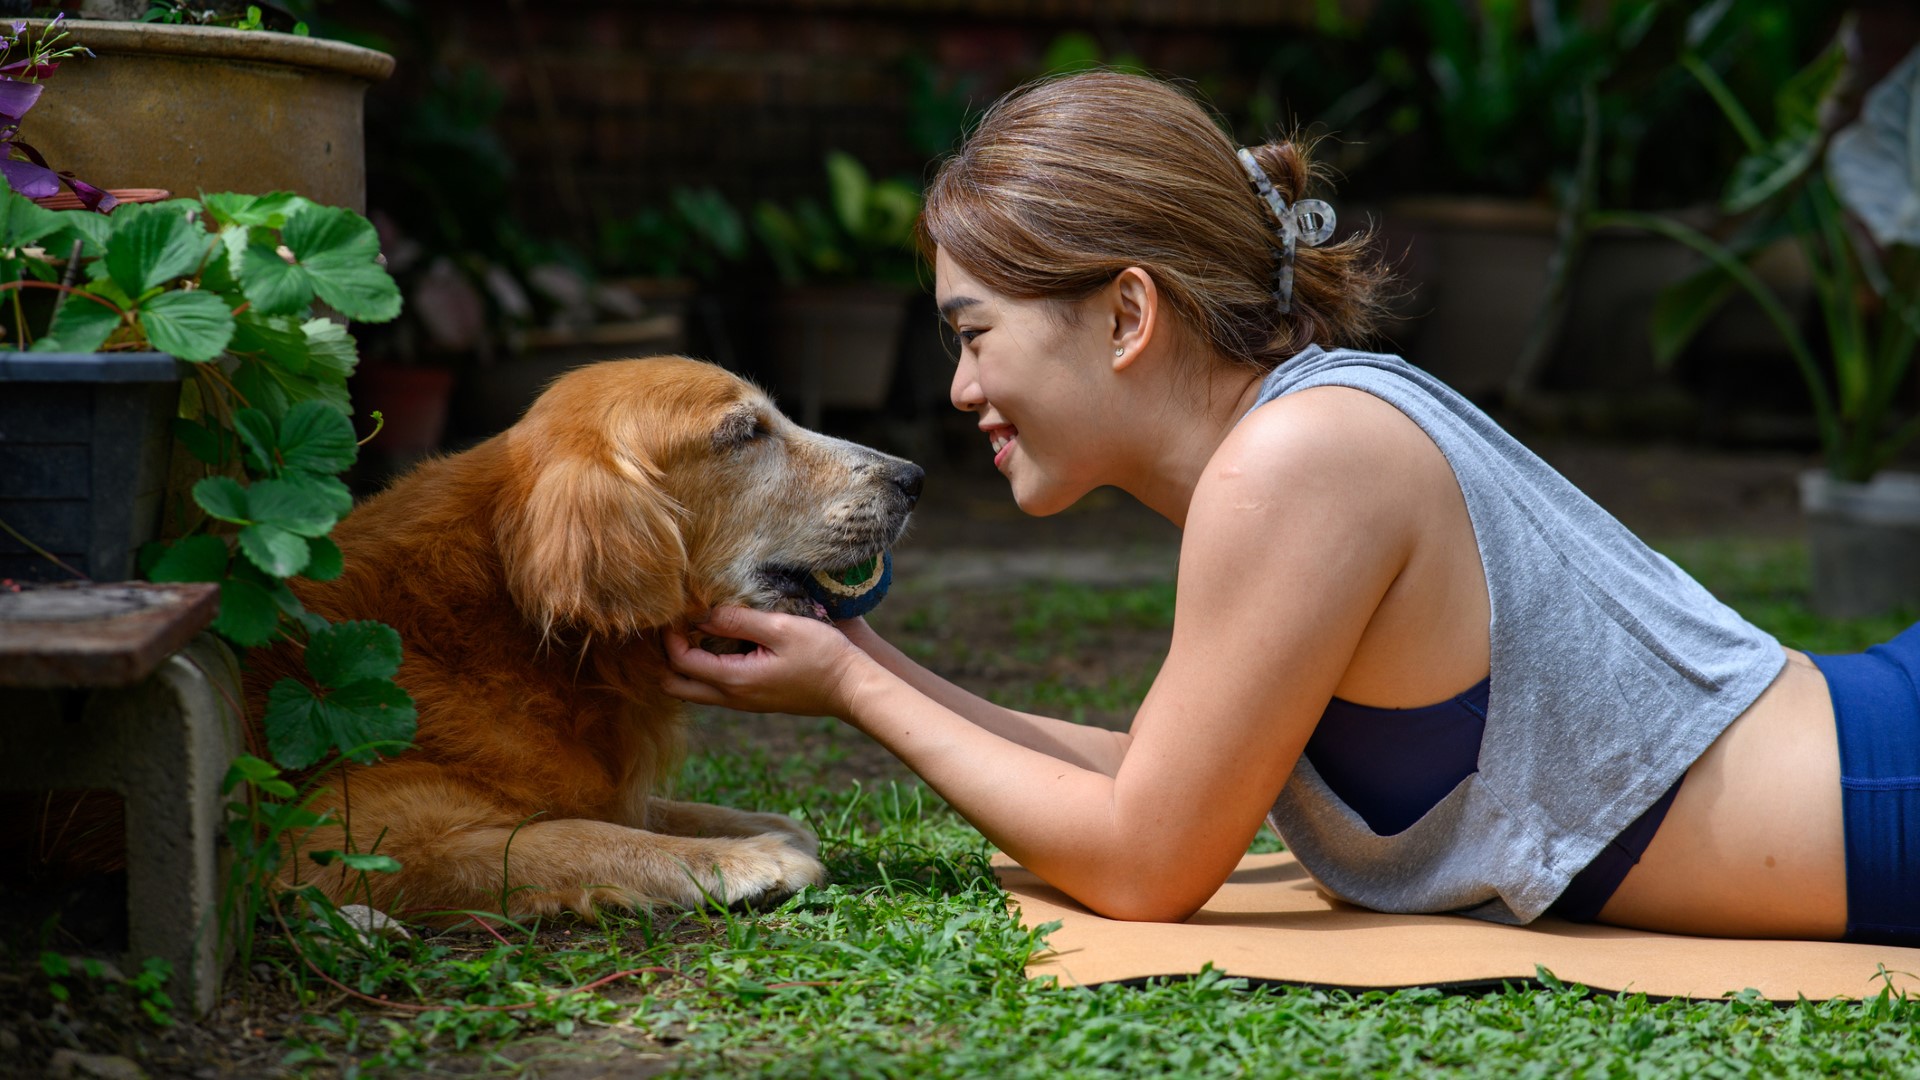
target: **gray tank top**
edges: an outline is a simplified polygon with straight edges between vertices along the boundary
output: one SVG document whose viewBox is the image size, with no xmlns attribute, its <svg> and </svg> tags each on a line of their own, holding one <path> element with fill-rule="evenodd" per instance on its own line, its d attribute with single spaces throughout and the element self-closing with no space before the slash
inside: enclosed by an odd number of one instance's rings
<svg viewBox="0 0 1920 1080">
<path fill-rule="evenodd" d="M 1269 819 L 1289 848 L 1325 889 L 1350 902 L 1384 912 L 1452 912 L 1519 925 L 1539 916 L 1606 844 L 1657 800 L 1771 683 L 1785 663 L 1780 646 L 1655 552 L 1457 393 L 1401 358 L 1314 346 L 1268 375 L 1254 406 L 1311 387 L 1340 386 L 1363 390 L 1395 406 L 1423 429 L 1447 459 L 1465 497 L 1491 600 L 1491 691 L 1477 769 L 1415 823 L 1393 836 L 1379 836 L 1330 790 L 1303 755 L 1278 797 Z"/>
</svg>

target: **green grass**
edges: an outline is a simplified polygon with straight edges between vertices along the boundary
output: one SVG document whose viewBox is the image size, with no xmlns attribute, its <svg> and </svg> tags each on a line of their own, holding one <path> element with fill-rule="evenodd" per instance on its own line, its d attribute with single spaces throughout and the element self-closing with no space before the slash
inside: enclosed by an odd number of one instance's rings
<svg viewBox="0 0 1920 1080">
<path fill-rule="evenodd" d="M 1018 926 L 991 875 L 983 839 L 920 785 L 858 786 L 834 772 L 843 752 L 825 730 L 804 752 L 775 758 L 752 747 L 696 756 L 686 765 L 679 796 L 800 815 L 820 833 L 833 882 L 763 914 L 662 912 L 501 930 L 505 943 L 477 930 L 369 947 L 312 929 L 300 939 L 318 966 L 360 993 L 441 1006 L 423 1015 L 390 1014 L 353 1002 L 305 968 L 285 940 L 262 939 L 271 978 L 253 986 L 291 1019 L 269 1026 L 287 1068 L 325 1075 L 411 1075 L 424 1070 L 782 1077 L 1416 1076 L 1561 1077 L 1815 1075 L 1920 1076 L 1920 1001 L 1887 994 L 1860 1002 L 1804 1002 L 1779 1008 L 1749 995 L 1713 1003 L 1655 1002 L 1638 995 L 1592 995 L 1551 981 L 1468 997 L 1422 990 L 1358 995 L 1249 985 L 1217 974 L 1138 987 L 1067 989 L 1023 977 L 1024 964 L 1046 937 Z M 954 620 L 968 607 L 1005 621 L 1010 644 L 1095 648 L 1161 640 L 1171 621 L 1171 589 L 1024 588 L 1006 595 L 895 599 L 888 632 L 909 637 L 935 662 L 961 656 Z M 1809 649 L 1856 649 L 1905 626 L 1899 619 L 1838 622 L 1816 619 L 1804 610 L 1805 557 L 1791 544 L 1717 542 L 1675 546 L 1669 553 L 1766 628 Z M 1147 684 L 1127 673 L 1086 676 L 1106 706 L 1131 708 Z M 1075 692 L 1039 676 L 1032 697 L 1072 705 Z M 566 990 L 636 967 L 659 969 L 578 994 Z M 473 1007 L 538 1003 L 510 1012 Z"/>
</svg>

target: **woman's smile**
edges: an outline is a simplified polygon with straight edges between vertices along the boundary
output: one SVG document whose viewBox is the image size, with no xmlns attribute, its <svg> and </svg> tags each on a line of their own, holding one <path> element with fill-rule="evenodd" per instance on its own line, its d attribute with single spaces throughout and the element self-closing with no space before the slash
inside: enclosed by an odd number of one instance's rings
<svg viewBox="0 0 1920 1080">
<path fill-rule="evenodd" d="M 995 425 L 985 428 L 994 456 L 994 463 L 997 468 L 1004 469 L 1006 461 L 1018 439 L 1018 429 L 1011 425 Z"/>
</svg>

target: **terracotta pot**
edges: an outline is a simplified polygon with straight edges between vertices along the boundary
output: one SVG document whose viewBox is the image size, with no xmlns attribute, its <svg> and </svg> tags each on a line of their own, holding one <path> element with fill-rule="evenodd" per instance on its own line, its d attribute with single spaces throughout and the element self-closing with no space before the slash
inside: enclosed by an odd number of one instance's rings
<svg viewBox="0 0 1920 1080">
<path fill-rule="evenodd" d="M 294 191 L 322 203 L 365 209 L 363 103 L 366 86 L 391 74 L 392 56 L 349 44 L 278 33 L 129 22 L 70 20 L 63 23 L 73 41 L 94 51 L 95 58 L 65 61 L 24 123 L 22 134 L 58 170 L 69 170 L 96 187 L 159 187 L 178 193 Z"/>
</svg>

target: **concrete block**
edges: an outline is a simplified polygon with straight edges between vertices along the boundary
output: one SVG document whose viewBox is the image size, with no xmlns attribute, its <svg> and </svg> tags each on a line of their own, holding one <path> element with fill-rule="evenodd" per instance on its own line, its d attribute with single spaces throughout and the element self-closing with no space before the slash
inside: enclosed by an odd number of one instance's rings
<svg viewBox="0 0 1920 1080">
<path fill-rule="evenodd" d="M 149 955 L 167 959 L 174 969 L 168 992 L 176 1001 L 204 1014 L 218 998 L 221 970 L 228 956 L 218 912 L 225 864 L 221 782 L 241 747 L 238 664 L 229 649 L 205 633 L 163 661 L 152 675 L 132 686 L 107 688 L 0 687 L 0 718 L 7 753 L 0 755 L 0 787 L 13 790 L 104 789 L 119 792 L 126 800 L 129 937 L 126 970 L 137 970 Z"/>
</svg>

